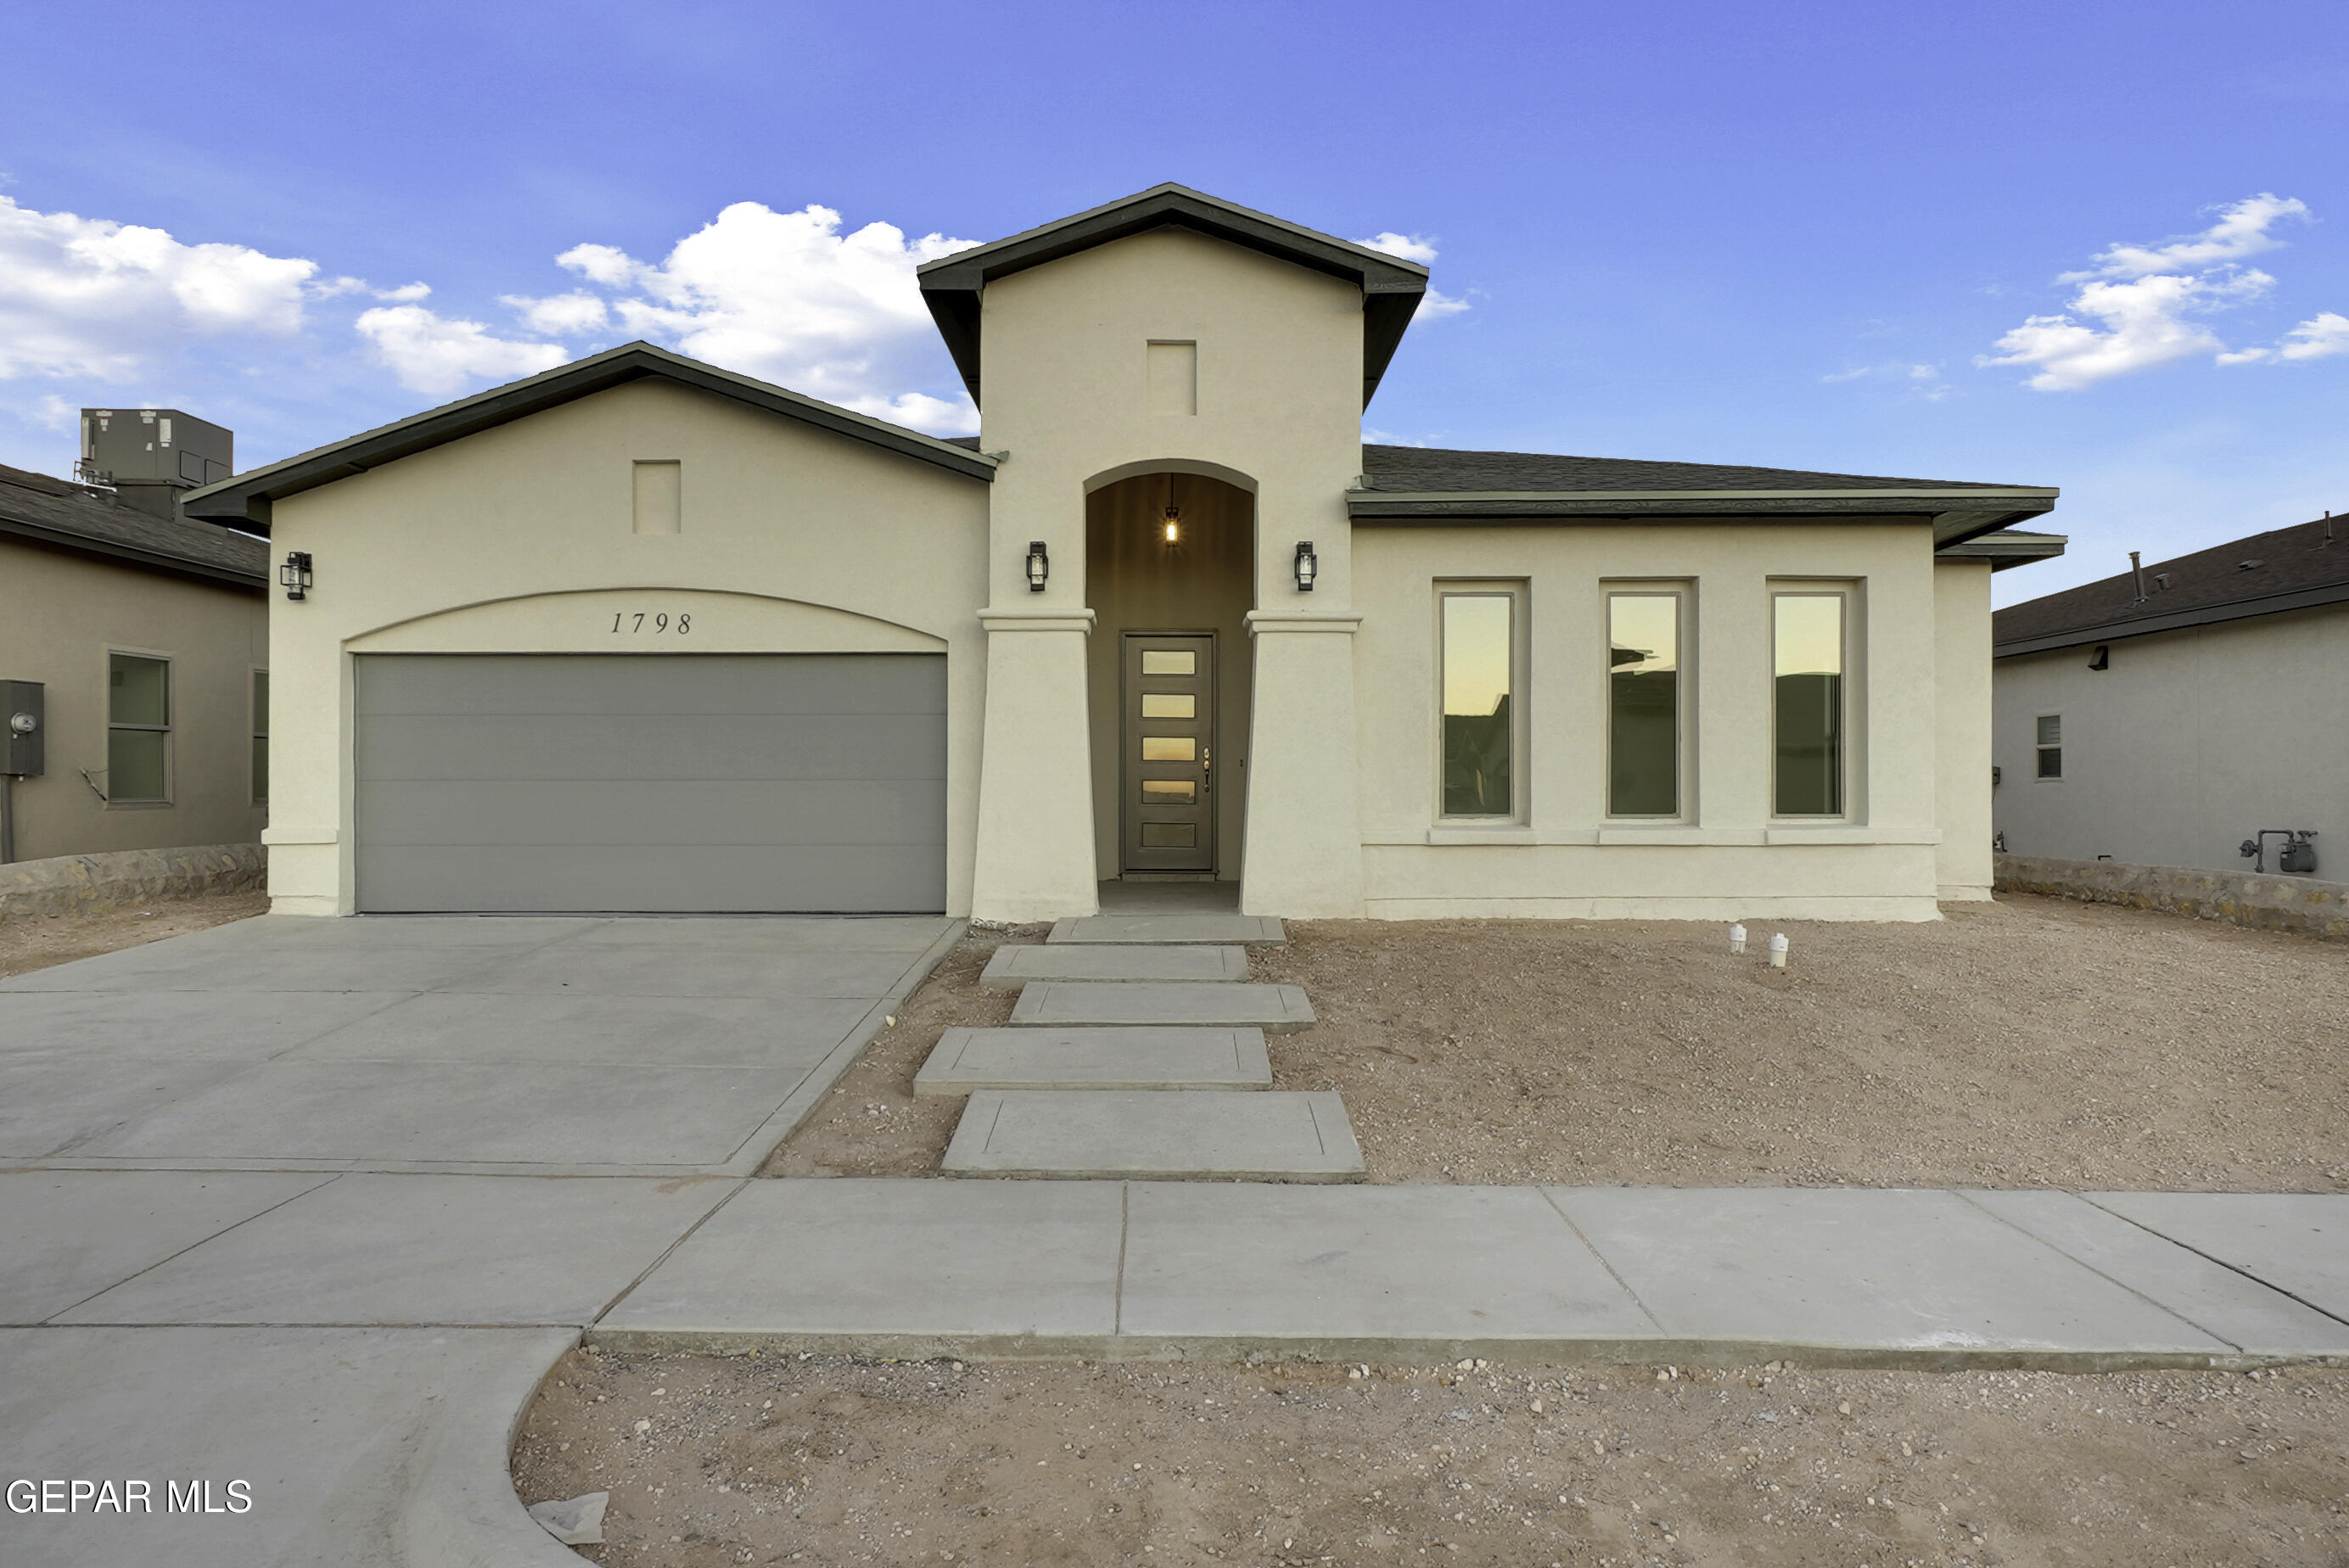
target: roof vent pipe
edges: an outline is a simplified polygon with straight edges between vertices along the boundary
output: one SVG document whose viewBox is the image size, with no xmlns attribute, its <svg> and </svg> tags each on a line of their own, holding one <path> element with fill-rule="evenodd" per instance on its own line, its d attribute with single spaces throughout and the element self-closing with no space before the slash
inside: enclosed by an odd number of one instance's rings
<svg viewBox="0 0 2349 1568">
<path fill-rule="evenodd" d="M 2135 586 L 2136 603 L 2141 603 L 2147 601 L 2148 596 L 2146 587 L 2139 551 L 2130 551 L 2128 555 L 2131 562 L 2131 573 Z"/>
<path fill-rule="evenodd" d="M 2318 548 L 2330 548 L 2333 542 L 2333 514 L 2328 509 L 2324 513 L 2323 537 Z"/>
</svg>

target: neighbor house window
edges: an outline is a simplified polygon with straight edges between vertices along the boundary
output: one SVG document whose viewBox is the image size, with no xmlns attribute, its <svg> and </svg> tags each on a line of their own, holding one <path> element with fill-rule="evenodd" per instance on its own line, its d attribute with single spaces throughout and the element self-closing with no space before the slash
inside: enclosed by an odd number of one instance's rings
<svg viewBox="0 0 2349 1568">
<path fill-rule="evenodd" d="M 1835 816 L 1846 810 L 1847 736 L 1847 595 L 1834 592 L 1793 592 L 1774 595 L 1775 685 L 1775 812 L 1782 816 Z"/>
<path fill-rule="evenodd" d="M 2059 779 L 2063 777 L 2062 761 L 2061 719 L 2059 715 L 2043 715 L 2036 717 L 2036 778 L 2043 779 Z"/>
<path fill-rule="evenodd" d="M 1608 678 L 1609 815 L 1671 817 L 1681 813 L 1681 740 L 1682 594 L 1670 589 L 1616 592 L 1608 597 Z"/>
<path fill-rule="evenodd" d="M 256 806 L 266 806 L 269 798 L 268 746 L 269 724 L 269 676 L 267 671 L 254 671 L 252 677 L 251 754 L 251 802 Z"/>
<path fill-rule="evenodd" d="M 1518 811 L 1517 719 L 1519 676 L 1520 594 L 1507 588 L 1444 592 L 1441 596 L 1443 723 L 1442 814 L 1446 817 L 1511 817 Z"/>
<path fill-rule="evenodd" d="M 120 653 L 109 653 L 107 799 L 119 803 L 161 803 L 170 800 L 171 665 L 167 659 Z"/>
</svg>

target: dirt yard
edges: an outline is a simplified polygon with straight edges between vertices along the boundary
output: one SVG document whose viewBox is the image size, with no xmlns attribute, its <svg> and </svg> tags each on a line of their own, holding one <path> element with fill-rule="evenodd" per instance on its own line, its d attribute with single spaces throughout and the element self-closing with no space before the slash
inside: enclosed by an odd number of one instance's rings
<svg viewBox="0 0 2349 1568">
<path fill-rule="evenodd" d="M 1931 924 L 1754 923 L 1753 948 L 1783 929 L 1792 941 L 1789 968 L 1728 953 L 1724 927 L 1687 923 L 1292 922 L 1287 947 L 1253 949 L 1256 978 L 1303 985 L 1321 1023 L 1269 1041 L 1276 1088 L 1341 1091 L 1374 1181 L 1702 1185 L 1826 1184 L 2349 1191 L 2349 947 L 2112 906 L 2013 895 Z M 1042 939 L 1035 929 L 975 934 L 957 949 L 767 1167 L 767 1175 L 914 1175 L 936 1171 L 962 1102 L 912 1099 L 912 1076 L 947 1026 L 1004 1022 L 1012 998 L 974 985 L 995 944 Z"/>
<path fill-rule="evenodd" d="M 1329 1366 L 986 1365 L 577 1354 L 561 1363 L 526 1419 L 512 1461 L 524 1502 L 609 1490 L 605 1545 L 579 1548 L 587 1560 L 630 1568 L 712 1568 L 740 1563 L 1250 1564 L 1729 1565 L 2110 1564 L 2114 1568 L 2252 1563 L 2339 1568 L 2349 1534 L 2349 1374 L 2300 1370 L 2080 1376 L 1513 1367 L 1360 1369 Z"/>
<path fill-rule="evenodd" d="M 0 978 L 266 913 L 267 894 L 257 892 L 159 900 L 122 909 L 98 913 L 0 919 Z"/>
</svg>

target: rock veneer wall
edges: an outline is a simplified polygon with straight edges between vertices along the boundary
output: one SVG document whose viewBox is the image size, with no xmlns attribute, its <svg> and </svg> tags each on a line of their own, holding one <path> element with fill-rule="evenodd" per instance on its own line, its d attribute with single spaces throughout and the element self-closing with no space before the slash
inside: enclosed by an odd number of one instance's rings
<svg viewBox="0 0 2349 1568">
<path fill-rule="evenodd" d="M 1995 888 L 2163 911 L 2252 927 L 2286 930 L 2323 937 L 2349 940 L 2349 884 L 2302 877 L 2001 854 L 1994 861 Z"/>
<path fill-rule="evenodd" d="M 261 890 L 265 884 L 266 857 L 262 844 L 247 843 L 99 852 L 0 864 L 0 919 L 77 913 L 97 913 L 156 899 Z"/>
</svg>

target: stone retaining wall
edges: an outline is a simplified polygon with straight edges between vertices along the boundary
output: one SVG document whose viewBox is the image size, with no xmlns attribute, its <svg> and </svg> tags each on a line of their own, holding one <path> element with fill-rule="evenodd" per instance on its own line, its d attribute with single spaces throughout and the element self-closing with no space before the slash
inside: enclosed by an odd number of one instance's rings
<svg viewBox="0 0 2349 1568">
<path fill-rule="evenodd" d="M 0 865 L 0 919 L 75 913 L 97 913 L 159 899 L 263 890 L 265 884 L 266 853 L 260 844 L 230 844 L 106 852 L 35 860 Z"/>
<path fill-rule="evenodd" d="M 2316 936 L 2349 939 L 2349 883 L 2319 881 L 2313 878 L 2001 854 L 1994 856 L 1994 881 L 1997 890 L 2033 892 L 2162 911 L 2252 927 L 2286 930 Z"/>
</svg>

